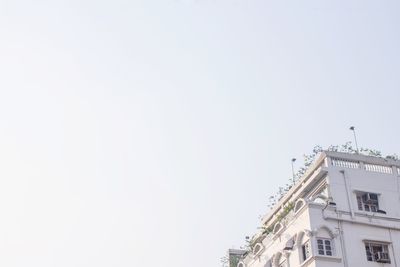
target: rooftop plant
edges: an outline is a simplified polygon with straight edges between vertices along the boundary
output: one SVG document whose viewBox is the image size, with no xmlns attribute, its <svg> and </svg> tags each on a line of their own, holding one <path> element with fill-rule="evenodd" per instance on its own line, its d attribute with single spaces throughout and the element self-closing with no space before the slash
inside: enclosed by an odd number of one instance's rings
<svg viewBox="0 0 400 267">
<path fill-rule="evenodd" d="M 279 187 L 276 193 L 268 197 L 269 202 L 268 206 L 271 210 L 277 203 L 291 188 L 307 171 L 309 167 L 313 164 L 319 154 L 324 151 L 328 151 L 348 153 L 354 154 L 358 153 L 364 155 L 378 157 L 383 157 L 381 151 L 373 149 L 367 148 L 360 148 L 357 152 L 357 149 L 353 147 L 352 142 L 349 141 L 342 145 L 331 145 L 325 149 L 318 145 L 315 146 L 310 154 L 303 154 L 303 165 L 298 169 L 293 178 L 289 179 L 285 186 Z M 398 155 L 394 154 L 390 155 L 387 155 L 386 158 L 397 160 L 399 159 Z"/>
<path fill-rule="evenodd" d="M 220 259 L 222 267 L 235 267 L 237 266 L 239 262 L 242 257 L 241 255 L 237 254 L 229 254 L 229 253 Z"/>
<path fill-rule="evenodd" d="M 299 181 L 307 171 L 316 159 L 319 154 L 324 151 L 329 151 L 356 154 L 356 153 L 369 156 L 379 157 L 383 158 L 381 151 L 373 149 L 365 148 L 361 148 L 358 150 L 352 146 L 352 142 L 349 141 L 342 145 L 331 145 L 325 149 L 318 145 L 315 146 L 310 154 L 303 154 L 303 165 L 294 173 L 294 177 L 288 180 L 285 186 L 279 187 L 277 192 L 268 198 L 269 201 L 268 206 L 271 209 L 279 202 L 297 181 Z M 267 235 L 273 231 L 273 225 L 267 226 L 264 225 L 258 228 L 262 231 L 261 235 L 256 238 L 251 238 L 246 235 L 245 244 L 241 249 L 245 249 L 251 251 L 256 243 L 260 241 L 263 237 L 263 236 Z M 294 208 L 294 202 L 289 202 L 284 208 L 282 212 L 277 215 L 277 222 L 278 222 L 285 218 L 288 213 Z M 399 160 L 399 156 L 395 154 L 385 156 L 389 159 Z M 229 260 L 227 257 L 224 261 L 223 267 L 226 267 Z M 230 266 L 237 266 L 237 261 L 236 264 Z"/>
</svg>

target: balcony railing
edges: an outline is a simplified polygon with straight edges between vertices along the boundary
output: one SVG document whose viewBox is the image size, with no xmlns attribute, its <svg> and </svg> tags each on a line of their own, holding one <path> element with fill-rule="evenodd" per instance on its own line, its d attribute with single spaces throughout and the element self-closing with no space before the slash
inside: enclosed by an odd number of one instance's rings
<svg viewBox="0 0 400 267">
<path fill-rule="evenodd" d="M 332 164 L 333 166 L 349 168 L 356 168 L 354 169 L 360 168 L 360 163 L 356 161 L 353 161 L 344 159 L 336 158 L 332 158 Z"/>
<path fill-rule="evenodd" d="M 393 170 L 392 166 L 383 165 L 370 163 L 363 162 L 350 160 L 348 159 L 337 158 L 331 157 L 331 162 L 332 166 L 346 168 L 356 169 L 360 169 L 362 168 L 367 171 L 372 172 L 377 172 L 387 174 L 393 174 Z M 399 174 L 400 176 L 400 167 L 397 167 L 397 174 Z"/>
<path fill-rule="evenodd" d="M 391 167 L 387 166 L 378 165 L 374 164 L 364 164 L 365 168 L 365 170 L 375 172 L 377 172 L 389 174 L 393 174 L 393 169 Z"/>
</svg>

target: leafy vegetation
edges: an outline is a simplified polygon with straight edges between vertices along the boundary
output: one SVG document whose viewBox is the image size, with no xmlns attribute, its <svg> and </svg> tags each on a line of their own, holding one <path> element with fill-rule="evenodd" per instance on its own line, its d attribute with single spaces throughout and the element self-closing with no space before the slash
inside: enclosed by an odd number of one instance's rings
<svg viewBox="0 0 400 267">
<path fill-rule="evenodd" d="M 238 264 L 241 258 L 240 255 L 236 255 L 232 254 L 230 255 L 225 255 L 225 256 L 221 258 L 221 266 L 224 267 L 236 267 Z"/>
<path fill-rule="evenodd" d="M 349 141 L 342 145 L 331 145 L 325 149 L 318 145 L 315 146 L 310 154 L 303 154 L 303 165 L 298 169 L 293 178 L 289 179 L 285 186 L 279 187 L 277 193 L 276 193 L 268 198 L 269 201 L 268 206 L 270 209 L 275 206 L 297 181 L 301 179 L 306 172 L 316 159 L 319 154 L 324 151 L 328 151 L 348 153 L 354 154 L 358 153 L 364 155 L 378 157 L 383 157 L 381 151 L 373 149 L 365 148 L 360 148 L 357 152 L 357 149 L 353 147 L 352 142 Z M 392 155 L 387 155 L 386 158 L 391 159 L 397 160 L 399 159 L 398 155 L 394 154 Z"/>
<path fill-rule="evenodd" d="M 349 141 L 342 145 L 331 145 L 325 149 L 318 145 L 315 146 L 310 154 L 303 154 L 303 165 L 295 172 L 293 177 L 283 187 L 279 187 L 277 193 L 268 198 L 269 202 L 268 207 L 271 209 L 280 201 L 296 182 L 300 180 L 314 162 L 319 154 L 324 151 L 342 152 L 344 153 L 359 154 L 377 157 L 383 157 L 381 151 L 367 148 L 363 148 L 357 149 L 353 147 L 352 142 Z M 261 234 L 258 238 L 252 239 L 248 236 L 246 236 L 245 245 L 240 248 L 251 252 L 255 244 L 256 244 L 265 236 L 272 233 L 274 225 L 267 227 L 264 225 L 258 228 L 262 230 Z M 294 207 L 294 202 L 289 202 L 284 208 L 282 212 L 277 215 L 277 222 L 281 222 Z M 223 257 L 221 260 L 223 267 L 236 266 L 240 259 L 240 258 L 229 259 L 229 257 Z M 399 156 L 395 154 L 385 156 L 388 159 L 399 160 Z M 229 266 L 229 261 L 233 261 Z"/>
</svg>

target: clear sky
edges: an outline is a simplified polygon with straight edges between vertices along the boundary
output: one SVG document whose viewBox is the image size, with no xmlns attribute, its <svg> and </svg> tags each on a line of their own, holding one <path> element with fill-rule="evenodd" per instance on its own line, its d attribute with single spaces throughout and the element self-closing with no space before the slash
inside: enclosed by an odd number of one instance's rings
<svg viewBox="0 0 400 267">
<path fill-rule="evenodd" d="M 315 145 L 341 144 L 353 138 L 348 126 L 356 126 L 360 146 L 380 149 L 385 153 L 400 153 L 399 105 L 400 101 L 400 1 L 288 0 L 201 0 L 25 1 L 0 0 L 0 265 L 8 267 L 154 267 L 218 267 L 220 259 L 229 247 L 240 247 L 246 235 L 255 233 L 261 215 L 267 211 L 268 197 L 291 176 L 290 159 L 310 152 Z"/>
</svg>

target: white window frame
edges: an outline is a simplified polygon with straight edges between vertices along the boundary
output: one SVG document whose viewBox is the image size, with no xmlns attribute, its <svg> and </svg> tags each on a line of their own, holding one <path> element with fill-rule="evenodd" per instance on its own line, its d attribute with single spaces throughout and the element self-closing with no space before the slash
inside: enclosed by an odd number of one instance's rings
<svg viewBox="0 0 400 267">
<path fill-rule="evenodd" d="M 389 261 L 388 263 L 390 264 L 391 260 L 390 258 L 389 247 L 390 244 L 377 241 L 364 241 L 364 245 L 366 253 L 367 261 L 376 262 L 378 262 L 375 255 L 379 252 L 387 253 Z M 378 247 L 382 248 L 380 250 L 376 250 L 374 249 Z"/>
<path fill-rule="evenodd" d="M 300 255 L 301 263 L 302 263 L 309 259 L 312 255 L 312 247 L 311 240 L 307 240 L 307 241 L 303 243 L 300 247 Z"/>
<path fill-rule="evenodd" d="M 288 265 L 287 266 L 287 261 L 285 258 L 279 265 L 279 267 L 287 267 Z"/>
<path fill-rule="evenodd" d="M 357 207 L 359 211 L 373 212 L 377 212 L 380 208 L 379 207 L 379 194 L 370 192 L 361 192 L 357 191 L 356 194 Z M 377 198 L 376 202 L 371 202 L 369 203 L 364 201 L 363 197 L 368 194 L 372 194 L 377 196 Z"/>
<path fill-rule="evenodd" d="M 302 199 L 298 199 L 295 203 L 294 208 L 294 213 L 296 214 L 306 205 L 306 201 L 305 200 L 301 198 Z"/>
<path fill-rule="evenodd" d="M 333 239 L 327 238 L 316 237 L 316 254 L 321 256 L 325 256 L 332 257 L 335 255 L 334 244 L 334 243 Z M 329 244 L 326 243 L 330 242 L 329 243 Z"/>
</svg>

